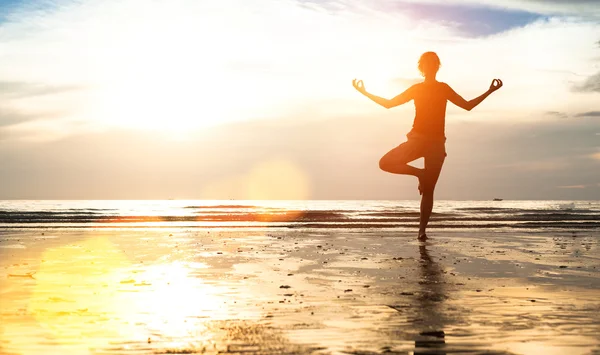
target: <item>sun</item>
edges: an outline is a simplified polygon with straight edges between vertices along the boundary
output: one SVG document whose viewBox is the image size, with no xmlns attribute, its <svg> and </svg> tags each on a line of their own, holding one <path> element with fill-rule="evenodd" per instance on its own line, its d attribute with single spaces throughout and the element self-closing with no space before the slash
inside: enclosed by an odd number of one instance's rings
<svg viewBox="0 0 600 355">
<path fill-rule="evenodd" d="M 260 79 L 260 73 L 242 68 L 235 62 L 236 54 L 230 43 L 229 34 L 206 30 L 202 22 L 181 13 L 169 18 L 169 23 L 157 26 L 156 18 L 166 21 L 160 14 L 151 13 L 135 20 L 137 24 L 116 31 L 113 38 L 91 56 L 89 66 L 92 79 L 85 107 L 87 117 L 107 125 L 127 128 L 161 130 L 172 132 L 182 132 L 263 115 L 270 101 L 265 93 L 269 83 Z"/>
<path fill-rule="evenodd" d="M 182 131 L 219 124 L 243 118 L 242 113 L 231 105 L 231 99 L 227 93 L 227 87 L 235 84 L 228 80 L 229 74 L 217 65 L 210 63 L 191 63 L 187 60 L 182 60 L 166 54 L 151 59 L 134 57 L 127 60 L 132 64 L 126 67 L 120 66 L 114 68 L 109 80 L 99 84 L 95 89 L 92 105 L 96 119 L 111 125 L 128 128 L 149 129 L 163 129 L 169 131 Z"/>
</svg>

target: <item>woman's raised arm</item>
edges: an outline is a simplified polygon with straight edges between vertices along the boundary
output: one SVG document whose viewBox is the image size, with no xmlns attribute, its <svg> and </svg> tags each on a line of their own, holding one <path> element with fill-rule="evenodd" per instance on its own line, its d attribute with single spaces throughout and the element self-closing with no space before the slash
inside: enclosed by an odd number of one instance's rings
<svg viewBox="0 0 600 355">
<path fill-rule="evenodd" d="M 376 103 L 388 109 L 408 102 L 414 98 L 412 87 L 406 90 L 392 99 L 391 100 L 380 97 L 367 92 L 365 88 L 362 80 L 353 79 L 353 87 L 361 93 Z"/>
<path fill-rule="evenodd" d="M 469 111 L 478 105 L 488 96 L 503 86 L 502 80 L 498 79 L 493 79 L 492 83 L 487 91 L 481 95 L 469 101 L 467 101 L 458 94 L 447 84 L 448 94 L 447 99 L 457 106 Z"/>
</svg>

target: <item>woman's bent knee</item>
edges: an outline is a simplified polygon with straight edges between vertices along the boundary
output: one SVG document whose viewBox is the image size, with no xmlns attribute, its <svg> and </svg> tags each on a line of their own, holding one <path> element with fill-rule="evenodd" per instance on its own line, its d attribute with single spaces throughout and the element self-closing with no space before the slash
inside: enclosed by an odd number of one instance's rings
<svg viewBox="0 0 600 355">
<path fill-rule="evenodd" d="M 386 160 L 388 159 L 381 158 L 379 162 L 379 168 L 384 171 L 388 172 L 390 168 L 389 161 Z"/>
</svg>

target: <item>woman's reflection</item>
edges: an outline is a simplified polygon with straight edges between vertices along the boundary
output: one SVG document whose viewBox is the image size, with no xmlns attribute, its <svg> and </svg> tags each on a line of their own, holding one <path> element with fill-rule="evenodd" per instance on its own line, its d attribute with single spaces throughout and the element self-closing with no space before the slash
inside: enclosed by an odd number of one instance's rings
<svg viewBox="0 0 600 355">
<path fill-rule="evenodd" d="M 445 337 L 444 328 L 448 321 L 442 310 L 442 304 L 447 297 L 443 277 L 443 270 L 431 257 L 427 248 L 429 242 L 421 242 L 419 246 L 420 258 L 420 273 L 421 278 L 419 282 L 421 288 L 417 298 L 418 303 L 417 318 L 414 325 L 420 332 L 415 341 L 415 355 L 420 354 L 447 354 L 444 350 L 445 346 Z"/>
</svg>

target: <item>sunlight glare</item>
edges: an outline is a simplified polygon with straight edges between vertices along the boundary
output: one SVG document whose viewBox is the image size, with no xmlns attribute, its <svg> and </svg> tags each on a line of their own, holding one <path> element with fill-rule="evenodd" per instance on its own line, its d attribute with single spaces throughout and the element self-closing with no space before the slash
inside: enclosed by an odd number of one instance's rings
<svg viewBox="0 0 600 355">
<path fill-rule="evenodd" d="M 46 329 L 57 345 L 72 346 L 74 339 L 85 339 L 85 347 L 93 348 L 105 343 L 105 339 L 129 333 L 122 324 L 110 316 L 127 310 L 129 306 L 118 302 L 118 293 L 112 285 L 119 284 L 119 270 L 132 265 L 125 254 L 106 238 L 97 237 L 76 245 L 67 245 L 47 250 L 42 256 L 43 262 L 35 276 L 36 284 L 31 296 L 28 309 L 42 327 Z M 104 323 L 106 327 L 100 327 L 96 322 Z"/>
<path fill-rule="evenodd" d="M 43 262 L 34 277 L 36 284 L 30 298 L 28 310 L 55 345 L 63 347 L 65 353 L 74 353 L 99 348 L 116 339 L 144 341 L 152 334 L 159 334 L 165 343 L 170 339 L 193 336 L 198 340 L 209 341 L 214 334 L 206 328 L 204 322 L 225 319 L 231 315 L 221 289 L 206 282 L 201 278 L 190 276 L 192 272 L 209 267 L 200 262 L 171 262 L 148 265 L 132 263 L 119 247 L 106 238 L 98 237 L 73 245 L 66 245 L 47 250 L 42 256 Z"/>
</svg>

